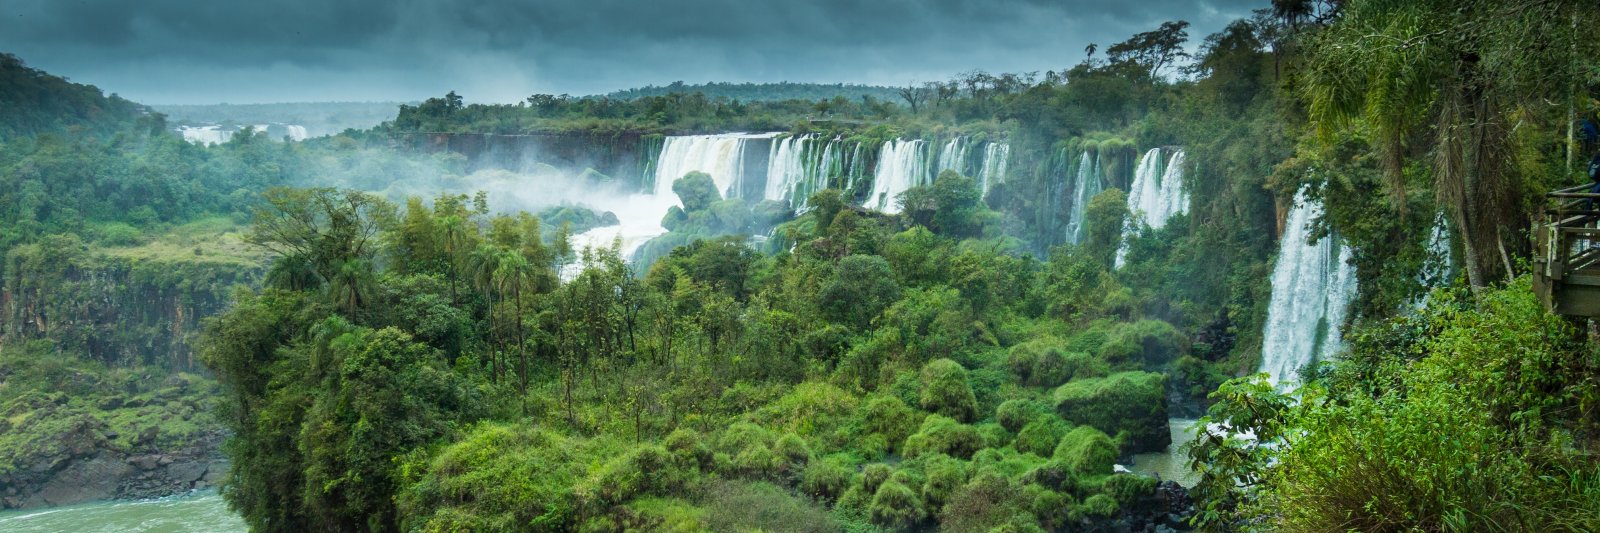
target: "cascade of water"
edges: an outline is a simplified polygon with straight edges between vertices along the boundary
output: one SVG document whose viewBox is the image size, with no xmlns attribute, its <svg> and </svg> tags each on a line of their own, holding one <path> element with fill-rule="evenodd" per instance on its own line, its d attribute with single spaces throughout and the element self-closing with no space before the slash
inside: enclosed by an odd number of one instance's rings
<svg viewBox="0 0 1600 533">
<path fill-rule="evenodd" d="M 763 198 L 767 200 L 782 201 L 789 201 L 793 199 L 796 187 L 806 180 L 807 168 L 804 156 L 807 148 L 812 142 L 815 136 L 807 134 L 781 139 L 772 143 L 768 163 L 767 174 Z"/>
<path fill-rule="evenodd" d="M 1417 282 L 1426 290 L 1447 285 L 1454 274 L 1454 262 L 1451 239 L 1447 219 L 1442 211 L 1436 214 L 1425 249 L 1427 253 L 1422 267 L 1417 275 Z M 1426 306 L 1432 294 L 1425 292 L 1413 302 L 1415 308 L 1420 309 Z"/>
<path fill-rule="evenodd" d="M 981 190 L 986 194 L 994 184 L 1004 181 L 1008 163 L 1009 147 L 1008 143 L 991 142 L 986 145 L 981 169 L 978 180 Z"/>
<path fill-rule="evenodd" d="M 1295 195 L 1295 202 L 1289 213 L 1272 277 L 1272 293 L 1263 338 L 1261 371 L 1268 373 L 1272 383 L 1292 385 L 1300 368 L 1338 353 L 1342 346 L 1341 327 L 1356 289 L 1355 269 L 1349 262 L 1352 252 L 1334 236 L 1327 236 L 1312 244 L 1308 243 L 1311 223 L 1323 215 L 1322 203 L 1307 200 L 1303 189 Z"/>
<path fill-rule="evenodd" d="M 745 149 L 751 139 L 773 138 L 776 134 L 735 134 L 676 136 L 667 137 L 657 162 L 655 180 L 655 195 L 672 196 L 672 183 L 690 172 L 697 171 L 709 174 L 724 197 L 739 197 L 738 185 L 743 183 Z"/>
<path fill-rule="evenodd" d="M 956 136 L 946 142 L 939 152 L 934 176 L 946 170 L 954 170 L 959 173 L 966 174 L 968 156 L 970 149 L 965 136 Z"/>
<path fill-rule="evenodd" d="M 291 140 L 296 141 L 302 141 L 309 138 L 307 130 L 304 126 L 289 124 L 290 125 L 285 125 L 285 127 Z"/>
<path fill-rule="evenodd" d="M 1438 212 L 1432 227 L 1426 247 L 1428 255 L 1420 275 L 1422 281 L 1425 286 L 1438 286 L 1447 283 L 1453 272 L 1453 255 L 1451 238 L 1446 217 L 1443 212 Z"/>
<path fill-rule="evenodd" d="M 1100 176 L 1100 163 L 1098 155 L 1092 157 L 1086 150 L 1081 157 L 1075 182 L 1072 202 L 1069 208 L 1069 214 L 1067 228 L 1067 242 L 1074 244 L 1080 243 L 1086 235 L 1086 223 L 1087 205 L 1091 199 L 1102 191 L 1103 187 L 1102 180 Z"/>
<path fill-rule="evenodd" d="M 1185 153 L 1178 149 L 1163 166 L 1160 148 L 1153 148 L 1140 159 L 1127 198 L 1129 217 L 1124 226 L 1121 245 L 1116 255 L 1115 268 L 1119 268 L 1124 264 L 1129 241 L 1147 226 L 1153 229 L 1161 229 L 1173 215 L 1187 213 L 1189 199 L 1183 185 Z"/>
<path fill-rule="evenodd" d="M 874 187 L 864 206 L 886 213 L 899 213 L 900 207 L 897 202 L 897 196 L 912 187 L 924 184 L 929 177 L 929 169 L 925 155 L 926 142 L 921 140 L 907 140 L 897 139 L 885 143 L 880 151 L 877 167 L 874 176 Z"/>
</svg>

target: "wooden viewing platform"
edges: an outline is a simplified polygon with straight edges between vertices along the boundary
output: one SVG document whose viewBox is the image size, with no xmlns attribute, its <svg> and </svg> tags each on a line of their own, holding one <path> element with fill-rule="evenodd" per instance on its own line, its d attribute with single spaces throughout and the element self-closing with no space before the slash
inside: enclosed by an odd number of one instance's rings
<svg viewBox="0 0 1600 533">
<path fill-rule="evenodd" d="M 1571 316 L 1600 317 L 1600 194 L 1588 193 L 1592 186 L 1587 184 L 1555 191 L 1547 195 L 1549 201 L 1543 213 L 1543 219 L 1536 228 L 1533 286 L 1541 301 L 1554 313 Z"/>
</svg>

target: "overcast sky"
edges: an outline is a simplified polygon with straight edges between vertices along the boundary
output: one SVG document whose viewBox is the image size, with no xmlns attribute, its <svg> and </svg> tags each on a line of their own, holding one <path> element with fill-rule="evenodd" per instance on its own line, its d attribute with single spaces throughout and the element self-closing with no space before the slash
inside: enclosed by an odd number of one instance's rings
<svg viewBox="0 0 1600 533">
<path fill-rule="evenodd" d="M 964 71 L 1020 72 L 1058 69 L 1078 63 L 1088 42 L 1104 47 L 1169 20 L 1188 20 L 1193 44 L 1268 0 L 1214 0 L 1195 2 L 1168 0 L 680 0 L 498 0 L 4 0 L 0 2 L 0 50 L 16 54 L 33 66 L 150 104 L 418 100 L 456 90 L 470 102 L 513 102 L 535 93 L 591 94 L 672 81 L 799 81 L 902 85 L 911 81 L 943 80 Z"/>
</svg>

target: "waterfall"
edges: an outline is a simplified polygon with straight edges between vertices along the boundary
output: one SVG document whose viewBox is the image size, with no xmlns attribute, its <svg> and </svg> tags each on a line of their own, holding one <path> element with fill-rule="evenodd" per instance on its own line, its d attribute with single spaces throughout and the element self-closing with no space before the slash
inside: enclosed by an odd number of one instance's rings
<svg viewBox="0 0 1600 533">
<path fill-rule="evenodd" d="M 714 135 L 670 136 L 666 138 L 657 161 L 654 190 L 656 195 L 672 197 L 672 184 L 689 172 L 699 171 L 710 175 L 724 198 L 739 196 L 738 186 L 744 182 L 744 170 L 746 147 L 750 140 L 772 138 L 777 134 L 754 134 L 734 133 Z"/>
<path fill-rule="evenodd" d="M 897 139 L 885 143 L 880 151 L 878 162 L 874 176 L 874 187 L 864 206 L 886 213 L 898 213 L 900 209 L 896 197 L 912 187 L 925 184 L 929 177 L 929 167 L 925 154 L 927 141 Z"/>
<path fill-rule="evenodd" d="M 959 173 L 966 174 L 968 156 L 970 148 L 965 137 L 957 136 L 948 141 L 941 150 L 938 155 L 934 177 L 946 170 L 954 170 Z"/>
<path fill-rule="evenodd" d="M 1152 229 L 1161 229 L 1173 215 L 1186 213 L 1189 205 L 1189 199 L 1183 183 L 1185 154 L 1181 149 L 1174 152 L 1163 167 L 1161 148 L 1152 148 L 1140 159 L 1127 197 L 1128 219 L 1124 226 L 1121 245 L 1116 255 L 1115 268 L 1123 266 L 1130 241 L 1147 226 Z"/>
<path fill-rule="evenodd" d="M 983 162 L 978 181 L 982 191 L 986 194 L 994 184 L 1004 182 L 1007 169 L 1009 153 L 1009 145 L 1005 143 L 991 142 L 986 145 Z"/>
<path fill-rule="evenodd" d="M 808 134 L 775 140 L 772 144 L 769 154 L 763 199 L 785 202 L 797 210 L 803 210 L 812 194 L 842 181 L 846 189 L 853 185 L 860 168 L 860 143 L 852 143 L 836 138 L 824 142 L 814 135 Z"/>
<path fill-rule="evenodd" d="M 796 188 L 807 182 L 807 170 L 804 156 L 809 145 L 813 144 L 814 135 L 798 135 L 772 142 L 770 152 L 763 198 L 768 200 L 796 202 Z"/>
<path fill-rule="evenodd" d="M 289 138 L 294 141 L 303 141 L 309 138 L 307 130 L 304 126 L 298 125 L 290 124 L 285 126 Z"/>
<path fill-rule="evenodd" d="M 1272 291 L 1267 320 L 1263 333 L 1262 371 L 1267 372 L 1274 384 L 1295 382 L 1297 372 L 1305 366 L 1336 354 L 1342 346 L 1340 328 L 1343 324 L 1348 306 L 1355 294 L 1356 282 L 1354 267 L 1349 264 L 1350 250 L 1331 235 L 1318 240 L 1316 244 L 1308 244 L 1311 223 L 1323 215 L 1322 203 L 1307 201 L 1303 188 L 1296 196 L 1288 217 L 1272 277 Z"/>
<path fill-rule="evenodd" d="M 1426 292 L 1414 300 L 1413 304 L 1416 309 L 1421 309 L 1426 306 L 1431 296 L 1431 289 L 1448 285 L 1454 274 L 1454 261 L 1451 238 L 1446 217 L 1443 212 L 1438 212 L 1425 246 L 1426 255 L 1422 266 L 1417 275 L 1417 280 Z"/>
<path fill-rule="evenodd" d="M 1074 244 L 1080 243 L 1085 236 L 1087 205 L 1094 196 L 1100 193 L 1103 187 L 1099 169 L 1099 156 L 1092 156 L 1086 150 L 1081 157 L 1075 181 L 1072 202 L 1069 208 L 1069 215 L 1067 229 L 1067 242 Z"/>
</svg>

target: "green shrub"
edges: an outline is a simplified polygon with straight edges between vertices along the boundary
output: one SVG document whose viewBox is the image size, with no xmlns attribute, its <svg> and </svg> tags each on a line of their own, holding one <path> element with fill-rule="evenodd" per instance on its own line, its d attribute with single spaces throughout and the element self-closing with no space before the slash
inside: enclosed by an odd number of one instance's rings
<svg viewBox="0 0 1600 533">
<path fill-rule="evenodd" d="M 1027 386 L 1046 387 L 1054 387 L 1073 379 L 1103 375 L 1105 366 L 1102 361 L 1081 352 L 1069 352 L 1063 341 L 1054 337 L 1042 337 L 1014 346 L 1009 352 L 1007 362 L 1008 366 L 1019 382 Z"/>
<path fill-rule="evenodd" d="M 718 441 L 717 450 L 732 455 L 740 453 L 755 444 L 770 445 L 773 441 L 773 436 L 770 431 L 758 425 L 747 422 L 739 422 L 731 425 L 725 430 Z"/>
<path fill-rule="evenodd" d="M 1123 372 L 1106 377 L 1077 380 L 1061 386 L 1053 392 L 1057 411 L 1063 419 L 1078 425 L 1089 425 L 1108 434 L 1127 434 L 1126 444 L 1131 452 L 1163 451 L 1172 441 L 1168 425 L 1164 375 L 1144 372 Z"/>
<path fill-rule="evenodd" d="M 620 504 L 642 494 L 665 495 L 681 493 L 692 477 L 671 466 L 674 458 L 661 446 L 647 445 L 636 447 L 606 463 L 593 477 L 583 492 L 588 503 L 599 508 Z"/>
<path fill-rule="evenodd" d="M 1067 511 L 1074 503 L 1071 496 L 1047 488 L 1036 486 L 1026 486 L 1024 491 L 1031 495 L 1030 509 L 1041 526 L 1048 530 L 1055 530 L 1062 527 L 1068 520 Z"/>
<path fill-rule="evenodd" d="M 1098 494 L 1088 497 L 1080 506 L 1081 511 L 1089 517 L 1104 518 L 1109 518 L 1116 515 L 1119 512 L 1120 508 L 1116 500 L 1110 496 L 1103 494 Z"/>
<path fill-rule="evenodd" d="M 938 517 L 944 531 L 987 531 L 1022 517 L 1032 520 L 1026 495 L 1019 487 L 1004 477 L 985 472 L 974 475 L 972 479 L 951 494 Z"/>
<path fill-rule="evenodd" d="M 862 426 L 870 434 L 881 435 L 885 441 L 891 445 L 899 444 L 916 429 L 919 421 L 915 412 L 897 397 L 891 396 L 878 396 L 867 402 L 862 414 Z"/>
<path fill-rule="evenodd" d="M 1064 434 L 1053 453 L 1053 458 L 1058 461 L 1071 472 L 1082 475 L 1103 475 L 1110 474 L 1118 456 L 1116 443 L 1104 433 L 1092 427 L 1079 426 Z"/>
<path fill-rule="evenodd" d="M 843 461 L 832 458 L 826 458 L 822 460 L 810 462 L 801 473 L 800 490 L 807 495 L 822 501 L 830 501 L 841 496 L 850 484 L 852 471 Z"/>
<path fill-rule="evenodd" d="M 868 509 L 869 518 L 874 524 L 891 529 L 909 529 L 922 521 L 925 515 L 922 502 L 916 494 L 904 485 L 894 481 L 889 481 L 882 484 L 875 493 Z"/>
<path fill-rule="evenodd" d="M 948 359 L 937 359 L 926 364 L 921 372 L 921 391 L 919 403 L 922 408 L 965 422 L 971 421 L 976 413 L 976 399 L 967 381 L 967 372 L 959 363 Z"/>
<path fill-rule="evenodd" d="M 861 485 L 868 494 L 874 494 L 883 483 L 889 480 L 893 473 L 893 469 L 888 465 L 881 463 L 874 463 L 863 468 L 861 475 Z"/>
<path fill-rule="evenodd" d="M 1049 413 L 1050 409 L 1036 401 L 1021 399 L 1012 399 L 1000 404 L 996 411 L 995 420 L 1007 430 L 1013 432 L 1018 432 L 1027 424 L 1036 419 L 1040 414 Z"/>
<path fill-rule="evenodd" d="M 431 458 L 419 463 L 406 463 L 402 469 L 417 472 L 417 477 L 396 496 L 396 506 L 399 511 L 401 528 L 407 530 L 511 530 L 527 528 L 557 530 L 572 527 L 578 505 L 578 498 L 574 488 L 584 474 L 585 464 L 593 460 L 585 451 L 585 444 L 546 430 L 533 429 L 525 425 L 482 424 L 469 430 L 458 442 L 446 446 Z"/>
<path fill-rule="evenodd" d="M 1037 417 L 1017 434 L 1014 446 L 1019 452 L 1030 453 L 1043 457 L 1048 457 L 1052 454 L 1061 438 L 1068 432 L 1070 426 L 1055 415 L 1046 413 Z"/>
<path fill-rule="evenodd" d="M 1140 501 L 1153 496 L 1158 484 L 1155 478 L 1140 475 L 1128 474 L 1116 474 L 1105 479 L 1102 485 L 1102 492 L 1116 499 L 1121 506 L 1130 508 L 1135 506 Z"/>
<path fill-rule="evenodd" d="M 982 437 L 974 427 L 939 415 L 929 415 L 918 432 L 908 437 L 902 447 L 902 454 L 910 459 L 927 453 L 940 453 L 964 459 L 970 458 L 978 450 L 983 448 Z"/>
<path fill-rule="evenodd" d="M 771 477 L 781 467 L 781 460 L 767 445 L 759 443 L 752 443 L 733 457 L 732 465 L 736 472 L 742 475 L 758 479 Z"/>
<path fill-rule="evenodd" d="M 782 471 L 792 472 L 804 467 L 811 459 L 812 454 L 804 439 L 792 433 L 788 433 L 777 440 L 772 450 L 775 455 Z"/>
<path fill-rule="evenodd" d="M 802 533 L 821 533 L 838 531 L 840 527 L 826 510 L 771 483 L 722 482 L 706 489 L 704 498 L 706 531 L 786 531 Z"/>
<path fill-rule="evenodd" d="M 804 437 L 811 438 L 828 431 L 859 409 L 859 402 L 856 397 L 833 385 L 823 382 L 806 382 L 797 385 L 785 395 L 756 411 L 752 417 L 763 427 L 778 431 L 794 432 Z"/>
<path fill-rule="evenodd" d="M 672 454 L 678 466 L 703 471 L 709 471 L 714 464 L 711 450 L 704 443 L 701 435 L 693 430 L 683 428 L 679 428 L 670 433 L 664 440 L 664 445 L 668 452 Z"/>
<path fill-rule="evenodd" d="M 922 499 L 929 509 L 940 509 L 952 493 L 967 481 L 967 471 L 963 463 L 947 456 L 941 455 L 934 455 L 926 459 L 923 468 L 925 477 L 922 487 Z"/>
</svg>

